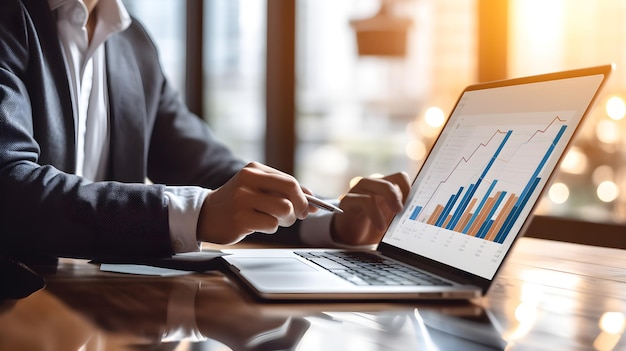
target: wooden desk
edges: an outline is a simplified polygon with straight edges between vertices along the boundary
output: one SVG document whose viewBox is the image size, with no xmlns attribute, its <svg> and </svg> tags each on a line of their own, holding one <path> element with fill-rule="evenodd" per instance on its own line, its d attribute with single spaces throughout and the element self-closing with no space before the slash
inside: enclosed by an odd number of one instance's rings
<svg viewBox="0 0 626 351">
<path fill-rule="evenodd" d="M 257 301 L 228 276 L 218 272 L 163 278 L 135 276 L 100 272 L 97 266 L 78 260 L 62 260 L 55 269 L 44 273 L 48 282 L 46 288 L 16 302 L 7 301 L 0 303 L 0 350 L 168 350 L 265 350 L 282 349 L 305 350 L 491 350 L 626 350 L 626 337 L 623 337 L 626 312 L 626 258 L 624 251 L 528 238 L 522 238 L 486 298 L 467 303 L 399 302 L 347 303 L 270 303 Z"/>
</svg>

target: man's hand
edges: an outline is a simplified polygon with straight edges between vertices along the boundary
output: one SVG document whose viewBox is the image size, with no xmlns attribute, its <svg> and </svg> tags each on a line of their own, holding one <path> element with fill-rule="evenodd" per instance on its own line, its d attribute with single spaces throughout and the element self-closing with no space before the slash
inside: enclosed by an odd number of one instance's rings
<svg viewBox="0 0 626 351">
<path fill-rule="evenodd" d="M 407 173 L 401 172 L 381 178 L 363 178 L 342 198 L 339 207 L 343 209 L 344 213 L 334 215 L 331 227 L 332 236 L 336 242 L 349 245 L 368 245 L 378 243 L 382 237 L 387 226 L 395 214 L 402 210 L 410 189 L 410 182 Z"/>
<path fill-rule="evenodd" d="M 198 221 L 197 232 L 198 240 L 222 244 L 234 243 L 242 239 L 247 235 L 255 232 L 272 233 L 276 232 L 279 226 L 290 226 L 298 219 L 302 219 L 317 209 L 309 205 L 304 192 L 311 194 L 309 190 L 302 188 L 294 177 L 265 165 L 254 162 L 247 165 L 225 184 L 210 194 L 203 204 Z"/>
</svg>

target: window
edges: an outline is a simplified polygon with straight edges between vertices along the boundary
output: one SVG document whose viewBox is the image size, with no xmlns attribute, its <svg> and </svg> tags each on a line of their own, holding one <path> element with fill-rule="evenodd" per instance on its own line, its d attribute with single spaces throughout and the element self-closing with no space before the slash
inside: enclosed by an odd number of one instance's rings
<svg viewBox="0 0 626 351">
<path fill-rule="evenodd" d="M 137 17 L 145 27 L 156 43 L 165 74 L 175 88 L 184 94 L 185 60 L 185 2 L 173 0 L 154 0 L 150 1 L 128 0 L 124 0 L 124 4 L 131 15 Z"/>
<path fill-rule="evenodd" d="M 406 171 L 414 175 L 461 90 L 478 79 L 478 24 L 480 0 L 296 0 L 296 126 L 295 175 L 302 183 L 323 196 L 339 196 L 347 190 L 351 181 L 360 176 Z M 623 1 L 509 0 L 509 16 L 502 21 L 508 22 L 508 77 L 515 77 L 614 62 L 617 66 L 588 122 L 562 166 L 551 188 L 539 206 L 538 213 L 595 221 L 626 222 L 626 119 L 626 58 L 624 54 L 626 5 Z M 204 116 L 219 136 L 244 159 L 264 161 L 265 117 L 265 77 L 267 0 L 212 0 L 203 2 L 203 88 Z M 140 18 L 157 41 L 167 76 L 184 93 L 185 61 L 185 2 L 170 0 L 138 1 L 126 0 L 129 11 Z M 407 37 L 387 43 L 401 45 L 387 49 L 393 52 L 376 52 L 379 48 L 369 46 L 365 36 L 368 25 L 376 24 L 381 18 Z"/>
<path fill-rule="evenodd" d="M 296 163 L 296 175 L 306 185 L 323 195 L 337 196 L 348 190 L 350 181 L 356 177 L 405 171 L 412 176 L 418 168 L 461 90 L 476 79 L 476 7 L 474 1 L 364 1 L 302 0 L 298 3 L 297 28 L 297 101 L 298 145 Z M 383 32 L 387 30 L 396 31 L 397 36 L 382 40 L 397 40 L 399 48 L 373 47 L 381 42 L 368 40 L 370 32 Z"/>
<path fill-rule="evenodd" d="M 265 22 L 266 4 L 265 0 L 213 0 L 204 2 L 204 36 L 205 40 L 204 61 L 204 87 L 205 93 L 204 106 L 205 116 L 218 136 L 223 140 L 241 156 L 249 160 L 264 161 L 263 145 L 265 126 L 265 57 L 266 42 L 265 37 L 266 29 Z"/>
</svg>

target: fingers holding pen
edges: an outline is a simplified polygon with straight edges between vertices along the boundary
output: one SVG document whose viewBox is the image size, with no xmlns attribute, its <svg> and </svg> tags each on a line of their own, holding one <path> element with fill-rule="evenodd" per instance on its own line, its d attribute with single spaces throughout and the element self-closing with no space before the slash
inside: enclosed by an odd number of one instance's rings
<svg viewBox="0 0 626 351">
<path fill-rule="evenodd" d="M 263 164 L 255 162 L 252 162 L 242 169 L 238 175 L 242 178 L 242 182 L 251 190 L 256 193 L 265 195 L 269 195 L 288 200 L 292 205 L 297 218 L 302 219 L 306 217 L 310 212 L 310 208 L 307 200 L 304 194 L 311 192 L 306 189 L 302 188 L 296 179 L 290 175 Z M 258 209 L 262 211 L 266 208 L 262 207 Z"/>
<path fill-rule="evenodd" d="M 218 243 L 230 243 L 238 241 L 252 232 L 274 233 L 280 226 L 290 226 L 298 219 L 303 219 L 310 213 L 317 211 L 316 205 L 331 211 L 323 202 L 308 200 L 306 194 L 312 194 L 309 190 L 302 187 L 294 177 L 263 164 L 252 162 L 247 165 L 222 186 L 211 193 L 203 204 L 198 221 L 197 235 L 198 239 Z M 340 206 L 345 212 L 335 214 L 331 230 L 337 241 L 347 244 L 367 244 L 378 241 L 392 217 L 402 209 L 410 187 L 407 173 L 400 172 L 381 178 L 364 178 L 342 198 Z"/>
<path fill-rule="evenodd" d="M 230 243 L 238 241 L 247 235 L 253 232 L 274 233 L 281 226 L 290 226 L 298 219 L 304 219 L 309 213 L 314 211 L 309 204 L 304 194 L 309 191 L 300 187 L 296 179 L 289 175 L 264 165 L 253 162 L 242 169 L 225 184 L 211 193 L 206 199 L 202 207 L 198 221 L 197 233 L 198 239 L 218 243 Z"/>
</svg>

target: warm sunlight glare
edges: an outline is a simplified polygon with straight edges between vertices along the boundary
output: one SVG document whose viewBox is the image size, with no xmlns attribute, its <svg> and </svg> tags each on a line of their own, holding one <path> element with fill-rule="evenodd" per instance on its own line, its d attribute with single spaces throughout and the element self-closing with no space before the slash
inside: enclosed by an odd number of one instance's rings
<svg viewBox="0 0 626 351">
<path fill-rule="evenodd" d="M 437 128 L 441 127 L 444 124 L 445 120 L 445 116 L 443 110 L 438 107 L 434 106 L 429 108 L 428 108 L 425 113 L 425 120 L 426 122 L 430 127 Z"/>
<path fill-rule="evenodd" d="M 619 120 L 623 119 L 626 113 L 626 105 L 623 99 L 617 96 L 614 96 L 607 100 L 606 107 L 606 111 L 609 117 L 614 120 Z"/>
<path fill-rule="evenodd" d="M 625 322 L 625 317 L 623 313 L 619 312 L 605 312 L 602 316 L 599 322 L 600 327 L 604 332 L 615 334 L 624 332 Z"/>
<path fill-rule="evenodd" d="M 561 63 L 560 49 L 563 44 L 564 16 L 564 0 L 511 0 L 511 29 L 512 57 L 511 68 L 513 75 L 521 75 L 533 73 L 533 64 L 539 64 L 543 67 L 558 67 Z"/>
</svg>

